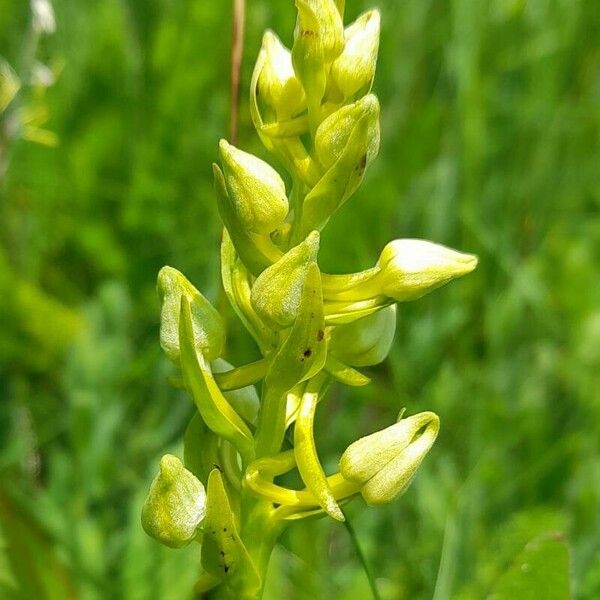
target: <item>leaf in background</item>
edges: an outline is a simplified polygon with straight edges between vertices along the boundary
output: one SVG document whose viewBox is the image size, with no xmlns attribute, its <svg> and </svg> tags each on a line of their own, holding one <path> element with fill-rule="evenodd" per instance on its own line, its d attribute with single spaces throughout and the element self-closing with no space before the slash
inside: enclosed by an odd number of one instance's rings
<svg viewBox="0 0 600 600">
<path fill-rule="evenodd" d="M 118 588 L 122 600 L 146 600 L 153 597 L 162 600 L 187 600 L 200 571 L 200 548 L 196 543 L 175 551 L 160 544 L 146 535 L 139 523 L 139 515 L 145 496 L 144 490 L 140 489 L 126 509 L 128 513 L 128 522 L 120 534 L 123 538 L 124 547 L 119 572 Z"/>
<path fill-rule="evenodd" d="M 0 57 L 0 115 L 5 110 L 12 101 L 18 92 L 21 86 L 21 82 L 16 74 L 9 64 Z"/>
<path fill-rule="evenodd" d="M 70 600 L 80 597 L 75 589 L 68 570 L 58 558 L 50 540 L 36 522 L 4 491 L 0 491 L 0 523 L 6 551 L 5 556 L 10 561 L 10 571 L 0 571 L 0 589 L 3 599 L 18 600 Z M 0 570 L 5 562 L 0 558 Z"/>
<path fill-rule="evenodd" d="M 569 555 L 568 548 L 563 535 L 559 533 L 547 533 L 531 540 L 517 557 L 511 567 L 500 577 L 488 599 L 493 600 L 568 600 L 570 596 L 569 573 Z"/>
<path fill-rule="evenodd" d="M 18 585 L 13 572 L 10 562 L 10 558 L 6 542 L 1 527 L 0 529 L 0 597 L 10 596 L 10 594 L 15 592 L 18 588 Z"/>
</svg>

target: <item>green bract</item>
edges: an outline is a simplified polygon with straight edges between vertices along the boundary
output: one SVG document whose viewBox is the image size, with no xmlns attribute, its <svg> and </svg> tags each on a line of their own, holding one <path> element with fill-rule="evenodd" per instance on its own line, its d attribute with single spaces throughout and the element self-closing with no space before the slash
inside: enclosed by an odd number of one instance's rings
<svg viewBox="0 0 600 600">
<path fill-rule="evenodd" d="M 379 45 L 380 17 L 376 10 L 365 13 L 343 31 L 344 0 L 296 0 L 298 16 L 291 53 L 271 31 L 265 33 L 250 85 L 250 113 L 262 143 L 286 169 L 287 192 L 282 176 L 264 161 L 222 140 L 219 145 L 220 166 L 213 165 L 217 208 L 222 219 L 221 272 L 224 291 L 236 314 L 257 345 L 261 358 L 235 368 L 224 360 L 224 326 L 218 313 L 181 273 L 167 266 L 159 274 L 162 348 L 180 371 L 172 378 L 189 393 L 196 409 L 184 437 L 185 468 L 175 457 L 164 457 L 143 512 L 144 528 L 166 545 L 180 546 L 194 539 L 202 542 L 201 560 L 204 571 L 195 588 L 200 594 L 218 585 L 217 598 L 260 599 L 269 557 L 282 527 L 295 520 L 326 515 L 343 522 L 343 504 L 361 495 L 368 504 L 388 503 L 406 490 L 438 434 L 439 418 L 425 411 L 352 443 L 341 456 L 338 472 L 327 473 L 321 461 L 314 426 L 327 391 L 334 382 L 357 386 L 369 384 L 369 377 L 356 369 L 380 364 L 390 352 L 396 325 L 396 302 L 412 301 L 475 269 L 477 258 L 425 240 L 400 239 L 387 244 L 373 267 L 353 274 L 322 274 L 318 260 L 321 230 L 361 184 L 380 147 L 379 101 L 371 91 Z M 275 479 L 294 469 L 302 489 L 283 486 Z"/>
</svg>

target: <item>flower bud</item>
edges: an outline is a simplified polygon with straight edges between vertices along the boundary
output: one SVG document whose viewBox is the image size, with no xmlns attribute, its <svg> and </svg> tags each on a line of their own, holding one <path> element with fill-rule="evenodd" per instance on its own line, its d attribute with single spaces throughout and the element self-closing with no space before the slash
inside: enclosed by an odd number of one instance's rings
<svg viewBox="0 0 600 600">
<path fill-rule="evenodd" d="M 323 121 L 316 132 L 315 141 L 315 148 L 318 159 L 326 169 L 330 168 L 341 156 L 359 120 L 364 116 L 369 120 L 366 134 L 360 141 L 365 147 L 362 153 L 366 155 L 365 161 L 368 166 L 378 153 L 380 142 L 380 134 L 379 117 L 380 107 L 376 95 L 370 94 L 356 102 L 342 107 L 333 113 Z"/>
<path fill-rule="evenodd" d="M 219 150 L 222 163 L 225 183 L 229 197 L 235 208 L 237 216 L 243 227 L 255 233 L 268 234 L 284 221 L 288 211 L 288 201 L 286 195 L 284 182 L 276 171 L 264 161 L 231 145 L 226 140 L 221 140 L 219 144 Z"/>
<path fill-rule="evenodd" d="M 423 412 L 408 418 L 399 420 L 396 424 L 358 440 L 349 446 L 340 459 L 340 472 L 345 479 L 362 485 L 361 493 L 368 505 L 376 505 L 389 503 L 408 488 L 419 466 L 436 439 L 439 429 L 439 418 L 432 412 Z"/>
<path fill-rule="evenodd" d="M 335 0 L 295 0 L 298 11 L 298 18 L 297 29 L 295 33 L 296 41 L 299 37 L 306 44 L 305 49 L 312 53 L 316 52 L 321 55 L 323 61 L 328 64 L 335 60 L 342 53 L 344 46 L 344 38 L 343 21 Z"/>
<path fill-rule="evenodd" d="M 478 262 L 476 255 L 462 253 L 428 241 L 412 239 L 401 239 L 390 242 L 383 250 L 377 264 L 380 272 L 375 279 L 380 287 L 379 292 L 397 301 L 414 300 L 447 283 L 474 270 Z"/>
<path fill-rule="evenodd" d="M 366 317 L 364 317 L 346 325 L 341 325 L 334 328 L 331 335 L 329 346 L 331 353 L 346 364 L 357 367 L 369 366 L 379 364 L 387 357 L 393 341 L 396 325 L 396 308 L 394 304 Z"/>
<path fill-rule="evenodd" d="M 206 510 L 206 493 L 203 485 L 191 472 L 186 469 L 177 457 L 167 454 L 162 457 L 158 474 L 152 483 L 142 510 L 142 525 L 147 534 L 168 546 L 176 548 L 185 546 L 194 538 L 198 527 L 204 518 Z"/>
<path fill-rule="evenodd" d="M 303 88 L 294 71 L 290 52 L 273 32 L 268 31 L 263 35 L 262 47 L 265 54 L 265 61 L 258 80 L 258 92 L 263 100 L 275 113 L 279 121 L 288 119 L 306 109 L 306 97 Z"/>
<path fill-rule="evenodd" d="M 213 360 L 221 355 L 225 340 L 225 330 L 221 316 L 205 297 L 192 285 L 182 273 L 172 267 L 166 266 L 160 270 L 158 277 L 158 290 L 159 298 L 162 303 L 160 333 L 160 343 L 163 350 L 170 360 L 178 363 L 180 355 L 179 332 L 179 320 L 181 297 L 185 295 L 190 305 L 195 349 L 200 352 L 209 360 Z"/>
<path fill-rule="evenodd" d="M 375 73 L 379 42 L 380 28 L 380 16 L 379 11 L 373 10 L 363 14 L 345 30 L 345 47 L 343 53 L 336 59 L 332 65 L 330 74 L 332 81 L 346 99 L 362 91 L 370 88 Z"/>
<path fill-rule="evenodd" d="M 319 245 L 319 232 L 311 232 L 305 240 L 290 250 L 274 264 L 263 271 L 254 284 L 251 294 L 251 301 L 257 313 L 267 321 L 277 327 L 284 328 L 290 326 L 297 316 L 304 284 L 309 266 L 316 261 Z"/>
<path fill-rule="evenodd" d="M 296 5 L 298 9 L 298 17 L 292 52 L 292 58 L 295 71 L 303 86 L 307 96 L 308 104 L 314 107 L 320 105 L 326 88 L 328 67 L 342 52 L 344 45 L 344 35 L 342 18 L 334 0 L 296 0 Z"/>
</svg>

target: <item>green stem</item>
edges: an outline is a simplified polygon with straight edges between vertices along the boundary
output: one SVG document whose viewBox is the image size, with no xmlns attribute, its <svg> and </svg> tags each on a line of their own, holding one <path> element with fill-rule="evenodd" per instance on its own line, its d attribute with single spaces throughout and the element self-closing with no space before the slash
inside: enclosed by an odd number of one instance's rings
<svg viewBox="0 0 600 600">
<path fill-rule="evenodd" d="M 355 550 L 357 556 L 367 577 L 372 594 L 374 600 L 381 600 L 376 583 L 375 578 L 368 564 L 365 556 L 362 550 L 354 529 L 346 514 L 344 524 L 347 530 Z"/>
<path fill-rule="evenodd" d="M 275 386 L 270 386 L 265 383 L 261 400 L 261 407 L 255 439 L 256 457 L 259 458 L 276 454 L 279 450 L 283 441 L 285 433 L 286 401 L 286 392 Z"/>
</svg>

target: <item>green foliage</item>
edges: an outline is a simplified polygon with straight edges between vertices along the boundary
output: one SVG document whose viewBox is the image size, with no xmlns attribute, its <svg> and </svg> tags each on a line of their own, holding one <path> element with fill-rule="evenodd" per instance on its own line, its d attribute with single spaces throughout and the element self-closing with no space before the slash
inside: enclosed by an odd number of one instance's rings
<svg viewBox="0 0 600 600">
<path fill-rule="evenodd" d="M 510 599 L 527 600 L 542 597 L 550 599 L 562 600 L 570 596 L 568 553 L 566 542 L 558 535 L 546 537 L 542 537 L 532 540 L 517 557 L 507 572 L 503 574 L 496 584 L 491 595 L 499 600 L 506 600 Z"/>
<path fill-rule="evenodd" d="M 481 258 L 476 276 L 398 311 L 398 333 L 387 365 L 370 369 L 373 386 L 349 389 L 336 385 L 324 415 L 337 408 L 335 427 L 319 423 L 325 442 L 319 453 L 327 468 L 334 465 L 359 424 L 365 434 L 393 422 L 401 405 L 411 413 L 431 407 L 444 421 L 437 443 L 403 502 L 375 510 L 348 510 L 384 598 L 455 598 L 470 586 L 486 594 L 532 539 L 549 531 L 564 531 L 570 549 L 574 599 L 593 600 L 600 594 L 599 444 L 600 434 L 600 290 L 599 147 L 600 120 L 597 103 L 599 14 L 593 0 L 380 1 L 382 28 L 379 66 L 375 87 L 382 108 L 381 154 L 367 173 L 364 186 L 324 232 L 320 259 L 325 270 L 357 271 L 373 264 L 389 239 L 406 235 L 428 238 L 476 253 Z M 39 59 L 63 67 L 45 99 L 60 146 L 50 148 L 20 140 L 11 145 L 10 164 L 0 191 L 0 289 L 2 293 L 0 359 L 0 487 L 16 490 L 22 518 L 53 542 L 45 551 L 43 539 L 6 581 L 33 581 L 50 552 L 67 570 L 79 598 L 183 598 L 195 581 L 200 559 L 194 546 L 175 552 L 157 546 L 139 527 L 139 512 L 157 460 L 181 437 L 190 416 L 190 403 L 166 383 L 168 368 L 159 351 L 155 274 L 165 264 L 177 265 L 219 307 L 217 246 L 220 234 L 209 167 L 226 128 L 229 12 L 225 4 L 163 0 L 91 3 L 56 0 L 57 32 L 40 46 Z M 342 526 L 317 521 L 289 527 L 270 573 L 267 597 L 296 599 L 369 597 L 367 583 Z M 242 86 L 247 84 L 264 27 L 274 27 L 289 46 L 293 20 L 292 2 L 250 2 Z M 29 3 L 0 0 L 0 54 L 18 71 Z M 544 505 L 563 515 L 558 522 L 544 512 L 541 526 L 519 540 L 499 563 L 491 550 L 514 514 Z M 234 365 L 256 350 L 229 310 L 227 356 Z M 260 155 L 245 101 L 242 107 L 241 146 Z M 347 0 L 347 21 L 372 3 Z"/>
</svg>

